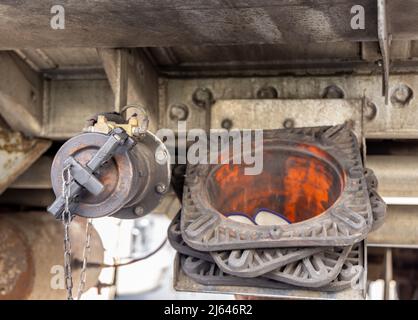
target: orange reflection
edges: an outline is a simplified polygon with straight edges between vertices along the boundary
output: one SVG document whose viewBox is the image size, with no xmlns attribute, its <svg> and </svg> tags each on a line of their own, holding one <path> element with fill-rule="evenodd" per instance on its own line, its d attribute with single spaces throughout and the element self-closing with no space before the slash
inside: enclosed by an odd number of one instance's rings
<svg viewBox="0 0 418 320">
<path fill-rule="evenodd" d="M 322 213 L 336 201 L 342 189 L 342 178 L 338 171 L 324 159 L 331 159 L 324 151 L 314 146 L 301 145 L 297 146 L 309 152 L 301 152 L 277 149 L 264 151 L 264 164 L 263 171 L 260 175 L 254 176 L 244 175 L 244 165 L 222 165 L 214 173 L 208 186 L 209 195 L 215 208 L 223 214 L 240 213 L 252 218 L 260 210 L 267 209 L 278 213 L 284 216 L 293 223 L 312 218 Z"/>
</svg>

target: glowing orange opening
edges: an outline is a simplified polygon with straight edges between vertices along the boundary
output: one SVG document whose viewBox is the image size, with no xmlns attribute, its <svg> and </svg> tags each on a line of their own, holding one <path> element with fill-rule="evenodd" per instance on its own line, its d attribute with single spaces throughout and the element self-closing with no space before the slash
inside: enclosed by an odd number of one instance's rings
<svg viewBox="0 0 418 320">
<path fill-rule="evenodd" d="M 266 210 L 272 211 L 282 216 L 291 223 L 301 222 L 319 215 L 328 209 L 337 200 L 343 189 L 344 179 L 343 173 L 335 159 L 317 147 L 308 145 L 264 147 L 263 156 L 263 170 L 261 174 L 253 176 L 243 174 L 245 165 L 220 165 L 210 173 L 206 182 L 208 196 L 212 206 L 226 217 L 235 214 L 243 215 L 253 220 L 257 212 Z"/>
</svg>

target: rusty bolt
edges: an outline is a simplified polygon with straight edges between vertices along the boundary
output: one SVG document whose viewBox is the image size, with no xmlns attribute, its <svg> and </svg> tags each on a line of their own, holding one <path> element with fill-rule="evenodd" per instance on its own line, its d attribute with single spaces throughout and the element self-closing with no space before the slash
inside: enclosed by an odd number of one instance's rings
<svg viewBox="0 0 418 320">
<path fill-rule="evenodd" d="M 165 184 L 161 183 L 159 183 L 158 185 L 157 183 L 155 190 L 156 188 L 156 192 L 160 194 L 164 194 L 167 190 L 167 188 Z"/>
<path fill-rule="evenodd" d="M 214 101 L 212 92 L 207 88 L 198 88 L 193 94 L 192 99 L 195 104 L 196 105 L 202 108 L 212 105 Z"/>
<path fill-rule="evenodd" d="M 228 118 L 222 120 L 221 126 L 223 129 L 230 130 L 232 128 L 233 124 L 232 120 Z"/>
<path fill-rule="evenodd" d="M 183 121 L 187 119 L 189 114 L 189 111 L 187 106 L 183 104 L 174 104 L 170 107 L 169 116 L 171 120 L 179 121 Z"/>
<path fill-rule="evenodd" d="M 278 97 L 278 93 L 276 89 L 274 87 L 270 86 L 260 88 L 257 92 L 257 98 L 260 99 L 277 99 Z"/>
<path fill-rule="evenodd" d="M 411 88 L 406 85 L 402 84 L 401 84 L 394 90 L 392 95 L 391 98 L 391 103 L 395 105 L 404 106 L 408 104 L 413 97 L 413 92 Z"/>
<path fill-rule="evenodd" d="M 288 118 L 284 120 L 283 125 L 284 128 L 289 129 L 294 128 L 295 124 L 295 123 L 294 119 Z"/>
<path fill-rule="evenodd" d="M 343 90 L 339 87 L 335 85 L 331 85 L 327 87 L 326 87 L 322 95 L 322 98 L 327 99 L 343 99 L 345 95 Z"/>
</svg>

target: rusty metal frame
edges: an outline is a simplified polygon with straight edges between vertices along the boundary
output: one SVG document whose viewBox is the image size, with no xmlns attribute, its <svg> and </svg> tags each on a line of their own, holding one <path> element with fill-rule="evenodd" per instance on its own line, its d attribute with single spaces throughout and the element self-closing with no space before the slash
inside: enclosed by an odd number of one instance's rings
<svg viewBox="0 0 418 320">
<path fill-rule="evenodd" d="M 40 139 L 32 139 L 26 138 L 19 132 L 11 132 L 0 127 L 0 195 L 23 173 L 51 146 L 51 141 Z"/>
</svg>

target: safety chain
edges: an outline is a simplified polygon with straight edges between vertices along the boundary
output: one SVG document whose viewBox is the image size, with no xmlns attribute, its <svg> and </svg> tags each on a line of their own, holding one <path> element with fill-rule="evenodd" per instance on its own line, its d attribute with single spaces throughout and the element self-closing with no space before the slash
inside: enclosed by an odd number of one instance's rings
<svg viewBox="0 0 418 320">
<path fill-rule="evenodd" d="M 83 294 L 85 287 L 86 283 L 87 269 L 87 264 L 91 249 L 90 244 L 91 237 L 92 223 L 92 219 L 88 219 L 87 223 L 86 224 L 86 236 L 85 245 L 83 251 L 83 262 L 81 271 L 80 275 L 79 284 L 77 295 L 77 299 L 80 300 L 82 294 Z"/>
<path fill-rule="evenodd" d="M 73 217 L 69 208 L 70 204 L 72 175 L 71 174 L 71 165 L 67 165 L 63 170 L 62 175 L 62 191 L 65 202 L 64 210 L 62 214 L 62 220 L 64 227 L 64 265 L 65 285 L 67 292 L 67 300 L 73 300 L 72 290 L 73 288 L 72 271 L 71 264 L 72 256 L 71 243 L 69 231 L 70 225 Z M 85 288 L 87 272 L 87 262 L 90 251 L 90 245 L 92 224 L 92 220 L 88 219 L 86 226 L 86 236 L 85 245 L 83 251 L 83 262 L 78 286 L 77 299 L 79 300 Z"/>
</svg>

